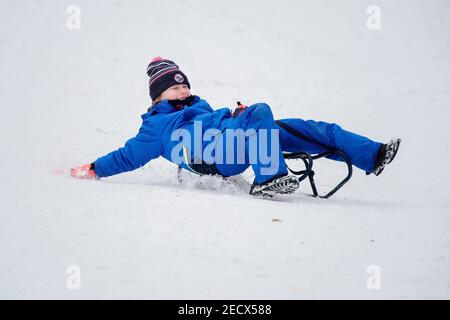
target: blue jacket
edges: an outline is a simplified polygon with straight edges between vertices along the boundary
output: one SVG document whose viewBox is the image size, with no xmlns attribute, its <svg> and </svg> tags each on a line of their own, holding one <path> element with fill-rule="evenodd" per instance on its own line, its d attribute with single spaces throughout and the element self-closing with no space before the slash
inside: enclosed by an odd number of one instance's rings
<svg viewBox="0 0 450 320">
<path fill-rule="evenodd" d="M 94 162 L 95 168 L 95 172 L 98 177 L 105 177 L 133 170 L 143 166 L 151 160 L 161 156 L 170 161 L 172 149 L 180 141 L 171 141 L 172 132 L 177 129 L 184 128 L 190 131 L 192 130 L 194 121 L 201 121 L 202 125 L 202 130 L 213 128 L 222 129 L 224 126 L 223 120 L 232 119 L 231 111 L 227 107 L 214 111 L 206 101 L 196 96 L 191 106 L 185 106 L 180 109 L 173 107 L 167 100 L 163 100 L 150 108 L 147 113 L 141 116 L 143 122 L 137 135 L 126 142 L 124 146 L 106 155 L 99 158 Z M 185 163 L 179 164 L 186 169 L 190 170 Z"/>
</svg>

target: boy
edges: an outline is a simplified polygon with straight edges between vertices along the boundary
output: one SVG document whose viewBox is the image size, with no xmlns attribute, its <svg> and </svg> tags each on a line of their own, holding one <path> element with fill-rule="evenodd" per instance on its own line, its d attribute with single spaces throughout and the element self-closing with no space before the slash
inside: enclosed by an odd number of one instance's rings
<svg viewBox="0 0 450 320">
<path fill-rule="evenodd" d="M 148 64 L 149 88 L 152 105 L 142 117 L 143 122 L 138 134 L 126 142 L 124 146 L 98 159 L 92 163 L 71 169 L 71 176 L 79 178 L 101 178 L 133 170 L 160 156 L 179 165 L 185 169 L 200 174 L 217 174 L 225 177 L 240 174 L 251 165 L 256 176 L 249 193 L 256 196 L 270 197 L 277 193 L 283 194 L 295 192 L 300 184 L 295 176 L 289 175 L 282 153 L 304 151 L 312 153 L 322 152 L 334 148 L 344 151 L 349 157 L 354 166 L 378 176 L 394 158 L 400 145 L 400 139 L 394 139 L 386 144 L 375 142 L 367 138 L 345 130 L 335 124 L 310 120 L 306 121 L 298 118 L 284 119 L 275 122 L 270 107 L 264 103 L 254 104 L 248 107 L 241 105 L 233 113 L 227 108 L 213 110 L 207 102 L 199 97 L 191 94 L 188 78 L 173 61 L 157 57 Z M 286 125 L 300 133 L 301 138 L 293 135 L 286 129 Z"/>
</svg>

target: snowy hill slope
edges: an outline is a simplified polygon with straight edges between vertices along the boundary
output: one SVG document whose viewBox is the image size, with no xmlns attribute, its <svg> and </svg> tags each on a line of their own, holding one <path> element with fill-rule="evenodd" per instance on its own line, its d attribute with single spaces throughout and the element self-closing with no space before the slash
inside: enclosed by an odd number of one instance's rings
<svg viewBox="0 0 450 320">
<path fill-rule="evenodd" d="M 369 1 L 199 1 L 76 1 L 81 11 L 81 29 L 71 31 L 66 25 L 70 1 L 1 1 L 0 26 L 1 167 L 0 244 L 0 298 L 114 298 L 191 299 L 450 298 L 450 188 L 448 127 L 450 92 L 450 4 L 446 1 L 377 1 L 381 14 L 381 30 L 367 29 Z M 185 186 L 178 183 L 175 166 L 159 158 L 136 171 L 96 181 L 81 181 L 66 176 L 69 167 L 89 162 L 117 148 L 138 132 L 140 117 L 149 106 L 146 67 L 150 58 L 159 55 L 175 60 L 189 77 L 193 92 L 208 100 L 213 107 L 234 107 L 237 99 L 247 104 L 264 101 L 271 106 L 276 118 L 298 117 L 339 123 L 345 128 L 384 142 L 395 135 L 404 139 L 397 158 L 380 177 L 368 176 L 356 169 L 350 182 L 330 200 L 308 198 L 308 185 L 301 185 L 301 192 L 267 201 L 248 196 L 250 172 L 229 186 L 214 178 L 191 179 Z M 318 163 L 318 185 L 324 190 L 343 174 L 342 167 L 330 161 Z M 81 273 L 81 289 L 71 290 L 67 288 L 68 266 L 77 265 Z M 368 286 L 370 265 L 379 267 L 381 288 L 372 290 Z"/>
</svg>

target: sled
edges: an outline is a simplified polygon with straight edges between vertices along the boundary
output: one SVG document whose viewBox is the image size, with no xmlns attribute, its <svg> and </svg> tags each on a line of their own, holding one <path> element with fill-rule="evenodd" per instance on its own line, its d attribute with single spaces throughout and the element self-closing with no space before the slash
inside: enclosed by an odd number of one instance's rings
<svg viewBox="0 0 450 320">
<path fill-rule="evenodd" d="M 283 156 L 286 161 L 287 166 L 289 171 L 293 174 L 297 176 L 299 183 L 308 178 L 311 186 L 312 192 L 312 196 L 327 199 L 329 198 L 345 185 L 351 178 L 352 174 L 352 165 L 348 156 L 342 151 L 336 149 L 321 153 L 312 155 L 306 152 L 301 152 L 289 153 L 283 152 Z M 327 193 L 323 195 L 319 195 L 315 182 L 314 177 L 315 173 L 313 169 L 313 165 L 314 161 L 323 158 L 336 155 L 341 156 L 347 166 L 347 173 L 346 177 L 339 182 L 334 188 Z M 305 166 L 304 170 L 297 171 L 290 168 L 287 160 L 302 160 Z M 180 184 L 183 183 L 182 175 L 181 174 L 183 170 L 181 166 L 178 167 L 177 177 Z"/>
<path fill-rule="evenodd" d="M 327 199 L 329 198 L 345 185 L 352 177 L 352 164 L 348 155 L 341 150 L 335 149 L 331 149 L 327 146 L 323 146 L 327 151 L 321 153 L 313 154 L 306 152 L 292 152 L 294 153 L 283 152 L 283 156 L 285 160 L 289 171 L 298 177 L 299 184 L 308 177 L 312 191 L 312 196 Z M 334 188 L 324 195 L 319 195 L 314 178 L 315 174 L 313 167 L 314 160 L 331 157 L 336 158 L 336 156 L 340 156 L 347 166 L 347 176 L 339 182 Z M 306 137 L 296 130 L 280 120 L 274 122 L 290 133 L 299 138 L 306 141 L 312 141 L 307 137 Z M 290 168 L 286 160 L 299 160 L 299 159 L 303 161 L 305 168 L 304 170 L 297 171 Z M 218 169 L 204 172 L 199 172 L 198 165 L 192 164 L 189 167 L 192 173 L 200 175 L 212 175 L 217 174 L 217 170 Z M 177 178 L 180 184 L 184 182 L 181 174 L 183 170 L 181 166 L 178 166 Z M 191 163 L 191 162 L 188 156 L 189 153 L 186 148 L 183 148 L 183 152 L 186 163 Z"/>
</svg>

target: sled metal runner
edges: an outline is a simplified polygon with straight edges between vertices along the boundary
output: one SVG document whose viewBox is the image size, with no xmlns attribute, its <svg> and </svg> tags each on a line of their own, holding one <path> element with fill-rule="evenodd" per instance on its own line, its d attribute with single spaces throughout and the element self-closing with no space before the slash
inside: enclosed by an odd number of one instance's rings
<svg viewBox="0 0 450 320">
<path fill-rule="evenodd" d="M 348 156 L 344 152 L 335 149 L 314 155 L 312 155 L 306 152 L 283 153 L 284 160 L 297 159 L 301 159 L 305 166 L 305 170 L 299 170 L 301 171 L 292 170 L 288 165 L 288 170 L 293 174 L 299 176 L 298 180 L 300 182 L 307 178 L 308 178 L 310 183 L 313 194 L 312 196 L 327 199 L 331 197 L 335 193 L 345 184 L 349 181 L 352 175 L 352 165 Z M 316 187 L 314 177 L 315 173 L 313 169 L 313 161 L 325 157 L 333 156 L 334 155 L 339 155 L 345 162 L 347 166 L 347 176 L 341 181 L 330 191 L 324 195 L 319 195 Z"/>
</svg>

